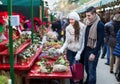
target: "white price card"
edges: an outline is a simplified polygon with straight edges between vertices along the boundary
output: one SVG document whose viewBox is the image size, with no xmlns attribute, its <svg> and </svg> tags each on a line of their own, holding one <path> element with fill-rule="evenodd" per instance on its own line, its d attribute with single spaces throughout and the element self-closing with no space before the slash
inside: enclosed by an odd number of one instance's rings
<svg viewBox="0 0 120 84">
<path fill-rule="evenodd" d="M 42 40 L 42 44 L 46 43 L 47 41 L 46 36 L 43 36 Z"/>
<path fill-rule="evenodd" d="M 20 20 L 19 15 L 14 15 L 10 16 L 11 27 L 12 26 L 19 26 L 20 22 Z"/>
</svg>

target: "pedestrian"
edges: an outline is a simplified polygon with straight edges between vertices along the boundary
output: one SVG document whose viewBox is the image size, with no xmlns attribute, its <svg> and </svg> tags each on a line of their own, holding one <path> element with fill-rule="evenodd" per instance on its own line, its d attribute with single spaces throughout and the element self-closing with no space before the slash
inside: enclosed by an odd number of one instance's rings
<svg viewBox="0 0 120 84">
<path fill-rule="evenodd" d="M 114 49 L 113 54 L 114 55 L 116 59 L 115 64 L 115 69 L 114 67 L 115 71 L 115 76 L 117 73 L 118 67 L 120 63 L 120 28 L 117 34 L 117 38 L 116 36 L 117 40 L 117 43 Z"/>
<path fill-rule="evenodd" d="M 85 84 L 96 84 L 96 69 L 98 61 L 98 60 L 100 53 L 101 46 L 104 40 L 104 25 L 101 21 L 99 17 L 96 12 L 96 9 L 92 6 L 90 7 L 86 10 L 86 18 L 85 22 L 86 21 L 85 23 L 87 23 L 86 26 L 87 24 L 85 35 L 85 41 L 84 54 L 85 70 L 87 74 L 87 78 L 85 82 Z"/>
<path fill-rule="evenodd" d="M 66 27 L 66 37 L 65 42 L 62 47 L 58 50 L 59 53 L 63 53 L 64 50 L 67 49 L 67 51 L 66 55 L 68 60 L 70 64 L 71 67 L 76 59 L 76 61 L 80 60 L 80 57 L 82 57 L 81 54 L 84 48 L 84 38 L 85 30 L 85 26 L 81 21 L 80 23 L 80 18 L 78 14 L 76 12 L 72 12 L 68 15 L 69 21 L 70 24 Z M 73 79 L 72 81 L 71 79 L 70 84 L 74 84 Z"/>
<path fill-rule="evenodd" d="M 116 35 L 118 31 L 120 28 L 120 21 L 119 17 L 120 19 L 120 14 L 115 14 L 113 17 L 113 19 L 110 24 L 111 24 L 109 28 L 106 29 L 107 33 L 106 31 L 108 38 L 108 44 L 110 47 L 110 56 L 111 54 L 110 59 L 110 73 L 115 73 L 113 71 L 115 59 L 115 56 L 113 55 L 113 51 L 115 47 L 117 40 L 116 39 Z"/>
<path fill-rule="evenodd" d="M 112 28 L 111 23 L 113 19 L 113 16 L 115 15 L 111 15 L 110 21 L 105 24 L 104 29 L 104 38 L 103 51 L 101 58 L 104 58 L 107 53 L 107 62 L 104 64 L 109 65 L 110 63 L 110 47 L 108 43 L 109 35 L 106 33 L 109 31 L 107 31 L 111 26 Z"/>
</svg>

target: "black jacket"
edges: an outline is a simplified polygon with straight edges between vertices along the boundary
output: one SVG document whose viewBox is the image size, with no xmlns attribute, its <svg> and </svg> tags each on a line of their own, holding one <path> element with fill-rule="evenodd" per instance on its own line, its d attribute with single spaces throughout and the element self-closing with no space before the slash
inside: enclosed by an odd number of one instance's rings
<svg viewBox="0 0 120 84">
<path fill-rule="evenodd" d="M 104 37 L 104 24 L 100 21 L 99 20 L 97 27 L 97 43 L 95 48 L 93 48 L 93 49 L 87 46 L 88 37 L 91 26 L 92 25 L 88 26 L 87 25 L 85 36 L 85 51 L 90 53 L 91 54 L 97 55 L 100 50 L 102 43 L 103 45 Z"/>
<path fill-rule="evenodd" d="M 112 21 L 111 19 L 111 21 L 105 24 L 105 32 L 106 44 L 107 42 L 110 46 L 110 47 L 114 48 L 115 46 L 117 41 L 116 40 L 116 35 L 117 33 L 120 28 L 120 22 L 118 21 Z"/>
</svg>

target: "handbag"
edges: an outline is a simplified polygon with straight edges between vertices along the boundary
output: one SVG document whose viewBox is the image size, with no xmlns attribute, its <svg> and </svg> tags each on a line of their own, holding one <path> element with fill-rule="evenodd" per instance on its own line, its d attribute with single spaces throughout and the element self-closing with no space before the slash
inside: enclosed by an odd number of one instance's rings
<svg viewBox="0 0 120 84">
<path fill-rule="evenodd" d="M 73 78 L 74 82 L 79 82 L 77 81 L 83 80 L 84 76 L 84 68 L 82 63 L 78 62 L 75 61 L 75 62 L 71 67 Z"/>
</svg>

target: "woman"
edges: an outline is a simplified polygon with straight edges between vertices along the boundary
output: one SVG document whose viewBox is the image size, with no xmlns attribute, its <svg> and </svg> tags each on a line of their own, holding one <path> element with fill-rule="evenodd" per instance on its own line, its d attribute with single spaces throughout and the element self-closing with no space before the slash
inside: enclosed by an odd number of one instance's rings
<svg viewBox="0 0 120 84">
<path fill-rule="evenodd" d="M 72 66 L 74 62 L 74 60 L 80 60 L 80 57 L 84 47 L 84 39 L 85 29 L 85 25 L 84 24 L 80 22 L 80 18 L 78 14 L 75 12 L 71 12 L 68 17 L 69 19 L 70 24 L 66 27 L 66 38 L 65 42 L 62 47 L 58 50 L 59 53 L 63 53 L 63 52 L 67 47 L 67 58 L 70 64 L 70 66 Z M 71 84 L 75 84 L 72 82 L 71 80 Z"/>
</svg>

